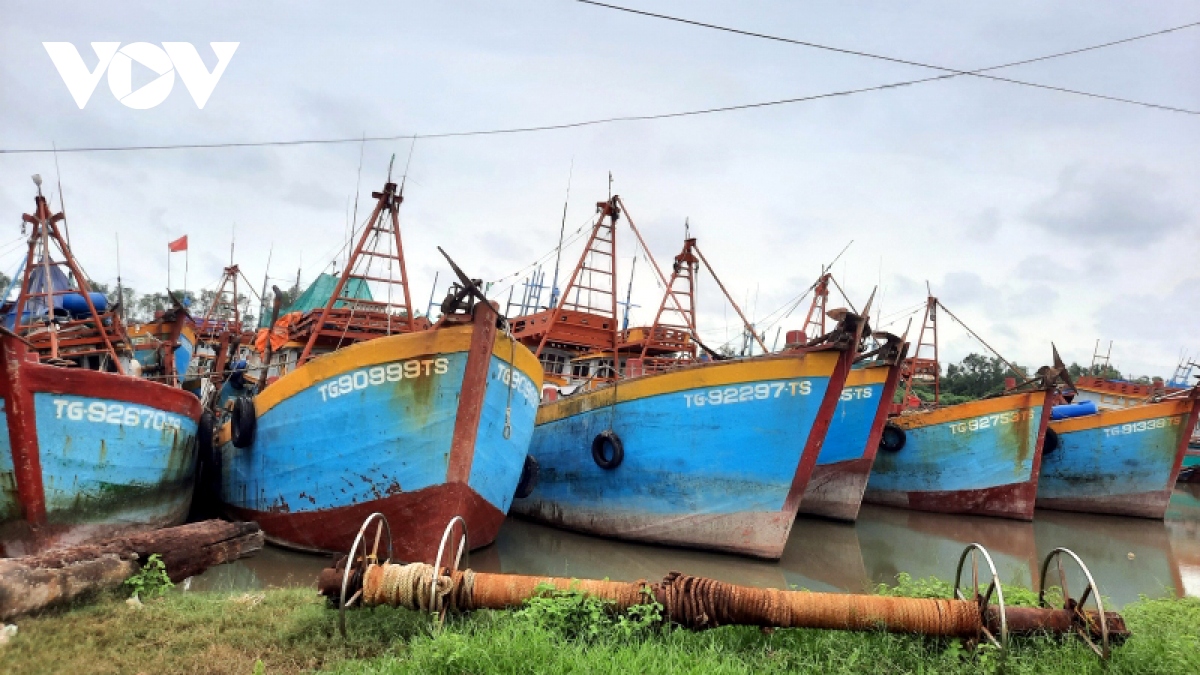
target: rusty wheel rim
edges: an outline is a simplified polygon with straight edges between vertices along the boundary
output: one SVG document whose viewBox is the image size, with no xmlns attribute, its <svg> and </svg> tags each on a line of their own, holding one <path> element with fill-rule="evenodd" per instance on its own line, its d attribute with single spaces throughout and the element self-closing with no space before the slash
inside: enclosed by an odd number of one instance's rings
<svg viewBox="0 0 1200 675">
<path fill-rule="evenodd" d="M 1006 609 L 1001 582 L 993 560 L 986 548 L 978 543 L 971 543 L 963 551 L 958 561 L 952 597 L 959 600 L 973 602 L 977 605 L 980 615 L 980 634 L 1003 653 L 1007 653 L 1009 637 Z M 1000 619 L 1000 634 L 998 638 L 986 626 L 987 611 L 994 595 L 998 606 Z M 968 557 L 971 559 L 971 596 L 963 594 L 962 576 Z M 979 562 L 981 558 L 986 564 L 986 574 L 990 574 L 991 578 L 984 591 L 980 592 Z"/>
<path fill-rule="evenodd" d="M 1098 587 L 1090 571 L 1077 554 L 1067 548 L 1059 547 L 1051 551 L 1043 561 L 1040 573 L 1038 595 L 1039 606 L 1048 607 L 1045 597 L 1047 575 L 1051 562 L 1055 562 L 1063 599 L 1063 608 L 1071 613 L 1073 630 L 1097 656 L 1104 660 L 1109 658 L 1111 651 L 1107 618 L 1104 612 L 1103 603 Z M 1074 561 L 1086 580 L 1087 585 L 1078 601 L 1070 596 L 1062 560 L 1064 555 Z M 1083 608 L 1090 598 L 1096 608 L 1101 638 L 1099 646 L 1091 637 L 1089 629 L 1089 620 Z"/>
<path fill-rule="evenodd" d="M 434 610 L 438 615 L 439 623 L 444 622 L 447 610 L 437 592 L 443 560 L 447 551 L 447 546 L 450 541 L 456 525 L 461 526 L 462 534 L 459 540 L 451 572 L 459 570 L 463 555 L 467 547 L 468 532 L 465 520 L 462 516 L 456 515 L 449 521 L 441 539 L 433 570 L 431 585 L 431 602 Z"/>
<path fill-rule="evenodd" d="M 361 587 L 348 601 L 346 595 L 352 572 L 357 571 L 362 577 L 370 565 L 378 564 L 379 547 L 383 537 L 386 533 L 386 560 L 391 560 L 393 552 L 393 541 L 389 523 L 382 513 L 377 512 L 367 516 L 357 534 L 347 557 L 339 598 L 339 609 L 338 626 L 341 636 L 345 639 L 347 634 L 346 627 L 346 609 L 352 606 L 361 599 L 362 593 Z M 366 537 L 368 529 L 374 521 L 375 527 L 370 554 L 365 553 Z M 360 548 L 362 553 L 360 558 Z"/>
</svg>

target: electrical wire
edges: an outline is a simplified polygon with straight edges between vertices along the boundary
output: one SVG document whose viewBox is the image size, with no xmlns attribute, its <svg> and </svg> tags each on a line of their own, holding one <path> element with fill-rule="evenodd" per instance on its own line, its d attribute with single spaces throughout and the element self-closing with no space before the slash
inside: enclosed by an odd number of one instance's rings
<svg viewBox="0 0 1200 675">
<path fill-rule="evenodd" d="M 579 3 L 607 9 L 750 37 L 791 44 L 816 49 L 940 71 L 956 76 L 969 76 L 1117 102 L 1189 114 L 1200 114 L 1196 111 L 1084 91 L 985 74 L 990 71 L 1024 65 L 1097 50 L 1200 26 L 1200 21 L 1089 46 L 976 70 L 963 70 L 916 61 L 755 32 L 668 15 L 651 12 L 590 0 L 573 0 Z"/>
<path fill-rule="evenodd" d="M 164 144 L 155 145 L 89 146 L 61 148 L 0 148 L 0 154 L 22 154 L 69 153 L 267 147 L 279 147 L 377 142 L 392 142 L 400 140 L 458 138 L 554 131 L 616 123 L 661 120 L 740 111 L 843 97 L 968 76 L 977 76 L 1039 88 L 1190 115 L 1200 115 L 1200 111 L 1040 84 L 980 74 L 990 71 L 1067 56 L 1157 36 L 1197 26 L 1197 22 L 1100 44 L 968 71 L 963 71 L 914 62 L 910 64 L 947 71 L 940 75 L 876 85 L 787 98 L 666 113 L 627 115 L 556 124 L 425 134 L 412 134 L 264 141 Z M 858 55 L 889 60 L 904 61 L 862 52 Z M 826 50 L 852 52 L 822 45 Z M 660 15 L 673 20 L 685 20 Z M 816 48 L 815 43 L 805 43 Z"/>
</svg>

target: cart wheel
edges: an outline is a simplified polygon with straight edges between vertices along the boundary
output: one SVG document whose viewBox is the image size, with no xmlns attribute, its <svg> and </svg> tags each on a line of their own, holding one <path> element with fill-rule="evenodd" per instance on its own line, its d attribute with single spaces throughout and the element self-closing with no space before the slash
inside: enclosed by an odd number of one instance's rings
<svg viewBox="0 0 1200 675">
<path fill-rule="evenodd" d="M 1099 590 L 1090 571 L 1080 558 L 1072 550 L 1057 547 L 1047 555 L 1042 564 L 1040 574 L 1038 596 L 1039 605 L 1046 608 L 1045 594 L 1047 573 L 1052 561 L 1056 562 L 1059 584 L 1063 599 L 1063 608 L 1071 612 L 1073 629 L 1101 659 L 1107 660 L 1111 654 L 1108 625 Z M 1070 596 L 1062 560 L 1064 554 L 1072 559 L 1082 572 L 1087 581 L 1087 587 L 1080 598 L 1076 600 Z M 1098 618 L 1102 644 L 1097 645 L 1090 636 L 1091 621 L 1083 609 L 1089 598 L 1093 601 Z"/>
<path fill-rule="evenodd" d="M 339 613 L 338 625 L 342 638 L 346 638 L 345 610 L 361 600 L 362 595 L 361 580 L 359 588 L 348 601 L 346 596 L 351 578 L 355 574 L 362 580 L 369 566 L 380 562 L 378 555 L 382 537 L 386 534 L 386 562 L 392 559 L 393 544 L 390 526 L 383 514 L 376 512 L 368 516 L 360 528 L 346 559 L 338 606 Z M 365 536 L 371 523 L 375 523 L 371 552 L 367 554 Z"/>
<path fill-rule="evenodd" d="M 438 613 L 439 624 L 444 621 L 447 609 L 443 604 L 441 598 L 438 594 L 438 584 L 441 574 L 443 559 L 449 554 L 454 554 L 454 562 L 450 572 L 458 570 L 467 547 L 468 536 L 467 525 L 463 517 L 455 515 L 449 522 L 443 534 L 435 561 L 431 589 L 431 601 L 433 605 L 433 610 Z M 457 551 L 451 541 L 452 535 L 458 525 L 462 533 L 458 542 Z M 450 543 L 450 550 L 446 548 Z"/>
<path fill-rule="evenodd" d="M 986 626 L 986 620 L 981 621 L 981 633 L 987 640 L 1000 649 L 1002 653 L 1006 653 L 1008 648 L 1008 628 L 1006 610 L 1001 582 L 992 558 L 985 548 L 980 543 L 972 543 L 964 549 L 958 562 L 953 593 L 955 599 L 975 602 L 979 608 L 981 618 L 986 619 L 988 608 L 994 593 L 999 609 L 1000 621 L 1000 631 L 999 640 Z M 966 596 L 960 589 L 963 569 L 969 555 L 971 559 L 971 596 Z M 981 557 L 986 563 L 991 579 L 983 593 L 980 592 L 979 563 Z"/>
</svg>

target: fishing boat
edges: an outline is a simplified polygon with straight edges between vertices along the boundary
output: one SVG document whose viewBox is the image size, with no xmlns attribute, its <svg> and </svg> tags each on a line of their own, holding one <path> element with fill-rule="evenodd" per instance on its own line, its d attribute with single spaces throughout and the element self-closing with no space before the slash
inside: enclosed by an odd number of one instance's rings
<svg viewBox="0 0 1200 675">
<path fill-rule="evenodd" d="M 227 400 L 229 411 L 218 434 L 222 501 L 229 516 L 258 522 L 270 542 L 313 551 L 348 551 L 364 518 L 377 511 L 405 528 L 395 532 L 394 556 L 401 560 L 433 562 L 446 523 L 458 515 L 466 521 L 471 549 L 492 543 L 504 519 L 523 469 L 539 397 L 542 372 L 532 354 L 509 335 L 502 317 L 464 274 L 442 306 L 443 317 L 433 326 L 412 311 L 398 213 L 404 194 L 389 177 L 382 190 L 372 194 L 377 202 L 331 294 L 319 309 L 307 311 L 287 328 L 286 341 L 276 349 L 268 339 L 259 366 L 250 363 L 248 370 L 260 373 L 250 394 Z M 347 289 L 368 281 L 377 285 L 381 299 L 343 296 Z M 279 311 L 276 303 L 270 331 L 273 335 Z"/>
<path fill-rule="evenodd" d="M 131 323 L 125 328 L 129 343 L 134 348 L 133 356 L 138 364 L 138 370 L 143 376 L 163 382 L 172 386 L 180 386 L 189 371 L 197 345 L 196 326 L 188 310 L 169 290 L 168 295 L 174 306 L 170 309 L 158 311 L 152 321 L 141 323 Z"/>
<path fill-rule="evenodd" d="M 1093 401 L 1071 402 L 1054 406 L 1049 428 L 1055 437 L 1045 450 L 1037 496 L 1037 507 L 1050 509 L 1164 519 L 1175 483 L 1183 464 L 1191 434 L 1200 413 L 1200 389 L 1194 388 L 1167 395 L 1155 402 L 1117 409 L 1099 409 Z"/>
<path fill-rule="evenodd" d="M 1028 520 L 1033 518 L 1043 449 L 1052 401 L 1048 390 L 1060 374 L 1056 369 L 1042 368 L 1037 379 L 1024 383 L 1027 390 L 1010 392 L 980 400 L 929 409 L 909 410 L 892 417 L 885 429 L 864 497 L 868 502 L 934 512 L 983 515 Z M 905 402 L 914 400 L 912 389 L 914 378 L 925 377 L 933 381 L 936 407 L 940 401 L 940 366 L 937 361 L 937 309 L 947 311 L 932 294 L 927 300 L 924 320 L 914 356 L 905 361 Z M 923 346 L 933 347 L 934 358 L 919 358 Z M 925 342 L 927 331 L 932 342 Z"/>
<path fill-rule="evenodd" d="M 1178 399 L 1195 386 L 1188 382 L 1196 377 L 1192 374 L 1197 365 L 1185 356 L 1181 358 L 1170 381 L 1155 380 L 1148 383 L 1112 379 L 1099 376 L 1112 371 L 1109 363 L 1112 347 L 1111 341 L 1106 353 L 1101 352 L 1099 339 L 1094 350 L 1093 360 L 1087 374 L 1075 378 L 1073 403 L 1079 404 L 1091 402 L 1101 411 L 1120 410 L 1136 407 L 1164 398 Z M 1185 448 L 1177 481 L 1200 482 L 1200 427 L 1192 426 L 1188 432 L 1190 437 Z"/>
<path fill-rule="evenodd" d="M 897 386 L 907 346 L 903 339 L 886 333 L 875 333 L 878 347 L 857 357 L 844 386 L 810 480 L 799 507 L 799 513 L 852 522 L 856 520 Z M 825 272 L 813 287 L 814 298 L 805 321 L 805 330 L 788 332 L 786 345 L 807 345 L 809 331 L 818 336 L 825 333 L 829 285 L 833 275 Z"/>
<path fill-rule="evenodd" d="M 565 528 L 602 536 L 779 559 L 851 365 L 861 327 L 857 316 L 847 313 L 824 341 L 789 353 L 732 359 L 703 346 L 696 329 L 694 279 L 701 265 L 713 272 L 692 238 L 687 238 L 668 281 L 651 257 L 651 264 L 666 291 L 650 328 L 621 328 L 616 313 L 616 223 L 623 214 L 644 250 L 646 245 L 619 197 L 598 203 L 598 216 L 578 264 L 554 308 L 514 319 L 514 334 L 532 344 L 550 374 L 566 384 L 552 387 L 539 409 L 529 453 L 539 471 L 536 483 L 518 493 L 513 513 Z M 765 346 L 727 293 L 748 334 L 766 352 Z"/>
<path fill-rule="evenodd" d="M 53 214 L 40 189 L 40 177 L 34 176 L 38 189 L 34 213 L 22 216 L 32 230 L 15 301 L 6 304 L 6 328 L 0 338 L 3 359 L 0 386 L 6 430 L 0 436 L 0 555 L 13 556 L 182 523 L 192 497 L 195 456 L 194 438 L 201 405 L 193 395 L 163 383 L 129 375 L 134 359 L 119 317 L 106 306 L 102 294 L 94 293 L 59 229 L 63 213 Z"/>
</svg>

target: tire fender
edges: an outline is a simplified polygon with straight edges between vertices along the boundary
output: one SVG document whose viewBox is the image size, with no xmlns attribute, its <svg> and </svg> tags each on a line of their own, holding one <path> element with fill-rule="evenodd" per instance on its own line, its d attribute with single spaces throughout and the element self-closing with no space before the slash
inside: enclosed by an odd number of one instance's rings
<svg viewBox="0 0 1200 675">
<path fill-rule="evenodd" d="M 234 404 L 231 413 L 231 439 L 234 446 L 242 449 L 250 447 L 254 440 L 256 432 L 256 414 L 253 400 L 247 397 L 239 397 L 234 400 Z"/>
<path fill-rule="evenodd" d="M 602 432 L 594 438 L 591 447 L 593 460 L 601 468 L 607 470 L 614 470 L 622 464 L 624 456 L 623 443 L 618 435 L 611 429 Z M 612 450 L 611 458 L 605 454 L 605 445 L 611 446 Z"/>
<path fill-rule="evenodd" d="M 905 430 L 897 425 L 888 422 L 885 426 L 881 435 L 879 448 L 889 452 L 897 452 L 905 446 L 907 438 Z"/>
</svg>

